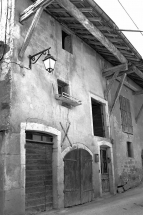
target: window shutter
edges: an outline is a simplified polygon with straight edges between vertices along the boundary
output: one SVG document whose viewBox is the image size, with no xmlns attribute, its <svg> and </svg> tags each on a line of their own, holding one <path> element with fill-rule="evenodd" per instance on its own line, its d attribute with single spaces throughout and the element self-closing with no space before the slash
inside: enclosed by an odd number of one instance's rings
<svg viewBox="0 0 143 215">
<path fill-rule="evenodd" d="M 119 97 L 120 104 L 121 116 L 122 124 L 122 128 L 123 132 L 133 134 L 132 118 L 131 114 L 130 103 L 128 99 L 122 96 Z"/>
<path fill-rule="evenodd" d="M 65 50 L 71 53 L 72 53 L 72 46 L 71 35 L 67 36 L 66 35 L 65 42 Z"/>
</svg>

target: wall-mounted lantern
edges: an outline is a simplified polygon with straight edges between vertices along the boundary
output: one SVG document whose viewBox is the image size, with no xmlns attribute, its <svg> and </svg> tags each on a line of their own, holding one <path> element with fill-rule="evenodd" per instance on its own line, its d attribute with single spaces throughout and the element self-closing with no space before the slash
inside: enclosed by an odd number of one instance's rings
<svg viewBox="0 0 143 215">
<path fill-rule="evenodd" d="M 49 48 L 37 53 L 36 54 L 31 56 L 30 54 L 29 57 L 29 66 L 30 70 L 32 68 L 32 64 L 35 64 L 39 59 L 42 55 L 46 55 L 43 61 L 44 63 L 45 68 L 49 73 L 53 72 L 56 60 L 55 60 L 53 56 L 52 57 L 49 51 L 51 47 Z"/>
<path fill-rule="evenodd" d="M 99 154 L 94 154 L 94 159 L 95 163 L 98 163 L 99 161 Z"/>
</svg>

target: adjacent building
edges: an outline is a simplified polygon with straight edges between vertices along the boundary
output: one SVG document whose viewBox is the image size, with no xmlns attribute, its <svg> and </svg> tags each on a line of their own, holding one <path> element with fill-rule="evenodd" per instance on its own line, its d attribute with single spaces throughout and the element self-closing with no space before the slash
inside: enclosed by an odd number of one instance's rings
<svg viewBox="0 0 143 215">
<path fill-rule="evenodd" d="M 25 0 L 7 0 L 2 4 L 0 51 L 0 206 L 0 215 L 15 215 L 34 214 L 52 209 L 74 206 L 91 201 L 97 197 L 110 193 L 114 194 L 138 185 L 142 179 L 143 119 L 142 115 L 143 103 L 143 61 L 141 56 L 105 12 L 92 0 L 39 0 L 35 1 Z M 45 68 L 43 63 L 47 50 L 56 61 L 54 70 L 49 72 Z"/>
</svg>

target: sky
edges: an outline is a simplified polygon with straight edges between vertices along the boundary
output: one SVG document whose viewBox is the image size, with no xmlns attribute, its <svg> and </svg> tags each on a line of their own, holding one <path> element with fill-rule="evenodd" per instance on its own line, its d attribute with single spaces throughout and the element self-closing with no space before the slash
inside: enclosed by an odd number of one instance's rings
<svg viewBox="0 0 143 215">
<path fill-rule="evenodd" d="M 131 20 L 127 14 L 122 7 L 123 6 L 128 13 L 131 17 L 138 27 L 139 29 L 143 31 L 143 4 L 143 0 L 95 0 L 95 1 L 102 9 L 116 24 L 120 29 L 124 29 L 137 30 L 137 28 L 133 22 Z M 143 32 L 142 33 L 132 32 L 122 32 L 128 39 L 140 54 L 142 57 L 143 59 Z"/>
</svg>

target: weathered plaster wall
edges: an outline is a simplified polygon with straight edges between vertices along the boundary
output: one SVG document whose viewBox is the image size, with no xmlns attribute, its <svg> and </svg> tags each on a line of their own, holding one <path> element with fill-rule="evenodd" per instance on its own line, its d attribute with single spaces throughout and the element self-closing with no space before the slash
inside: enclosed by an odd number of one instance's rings
<svg viewBox="0 0 143 215">
<path fill-rule="evenodd" d="M 0 206 L 1 204 L 0 210 L 0 214 L 3 215 L 4 206 L 3 208 L 4 202 L 4 161 L 3 146 L 4 148 L 3 144 L 4 144 L 3 140 L 4 136 L 3 132 L 0 132 Z"/>
<path fill-rule="evenodd" d="M 92 153 L 99 153 L 97 145 L 97 142 L 104 138 L 94 138 L 92 130 L 92 123 L 90 101 L 90 93 L 97 95 L 101 98 L 104 98 L 105 82 L 102 78 L 101 70 L 107 63 L 94 51 L 74 35 L 72 35 L 73 45 L 73 54 L 71 54 L 62 49 L 61 26 L 51 17 L 44 12 L 42 15 L 22 60 L 18 59 L 18 55 L 33 17 L 30 18 L 22 24 L 19 23 L 19 14 L 32 3 L 29 1 L 17 1 L 16 0 L 15 21 L 13 34 L 15 47 L 13 56 L 12 79 L 11 107 L 10 128 L 10 132 L 7 137 L 6 147 L 5 170 L 5 214 L 17 215 L 24 214 L 24 189 L 22 185 L 25 179 L 21 174 L 20 141 L 20 128 L 21 122 L 34 122 L 43 124 L 57 129 L 62 132 L 62 140 L 64 136 L 64 133 L 60 125 L 60 121 L 65 129 L 67 128 L 69 121 L 71 124 L 68 134 L 70 141 L 74 144 L 78 143 L 86 145 Z M 55 98 L 55 94 L 58 93 L 57 82 L 57 78 L 69 83 L 70 89 L 70 94 L 82 101 L 82 105 L 71 109 L 61 106 Z M 55 70 L 53 74 L 49 74 L 44 68 L 43 63 L 41 58 L 34 66 L 33 64 L 31 70 L 28 69 L 29 64 L 28 55 L 32 55 L 48 47 L 51 47 L 50 53 L 57 59 Z M 100 192 L 98 184 L 99 184 L 99 175 L 96 173 L 99 172 L 99 164 L 93 163 L 93 170 L 95 178 L 94 183 L 95 196 L 98 196 Z M 69 143 L 66 138 L 63 144 L 62 151 L 68 147 Z M 18 205 L 15 209 L 14 205 Z"/>
<path fill-rule="evenodd" d="M 34 122 L 43 124 L 57 129 L 62 132 L 62 140 L 65 135 L 60 125 L 60 121 L 66 130 L 69 122 L 71 123 L 68 134 L 70 141 L 75 144 L 77 143 L 86 145 L 93 154 L 99 153 L 98 142 L 103 141 L 105 138 L 94 137 L 92 130 L 92 122 L 90 102 L 90 94 L 96 95 L 100 98 L 104 99 L 105 81 L 102 77 L 102 69 L 108 65 L 99 55 L 73 34 L 73 55 L 62 49 L 61 31 L 61 27 L 54 19 L 44 12 L 42 15 L 22 60 L 18 59 L 18 55 L 33 17 L 30 18 L 22 24 L 19 23 L 19 14 L 27 7 L 31 4 L 31 1 L 23 1 L 16 0 L 15 21 L 13 28 L 12 39 L 14 36 L 14 51 L 12 69 L 12 91 L 9 95 L 11 96 L 10 131 L 6 136 L 5 145 L 5 167 L 5 179 L 4 183 L 5 191 L 5 214 L 19 215 L 24 213 L 24 204 L 23 199 L 24 191 L 21 173 L 20 142 L 20 128 L 21 122 Z M 130 172 L 132 163 L 132 169 L 141 167 L 141 162 L 138 155 L 140 148 L 140 141 L 138 137 L 141 127 L 137 127 L 133 119 L 133 123 L 135 130 L 134 136 L 129 136 L 121 132 L 121 123 L 119 108 L 119 102 L 114 111 L 114 115 L 111 120 L 113 127 L 112 132 L 112 136 L 115 141 L 113 154 L 118 153 L 114 157 L 116 173 L 117 179 L 124 172 Z M 82 105 L 71 109 L 61 106 L 55 98 L 55 94 L 58 93 L 57 82 L 57 78 L 69 83 L 70 89 L 70 94 L 82 101 Z M 41 58 L 29 71 L 29 67 L 28 55 L 32 55 L 48 47 L 51 47 L 50 53 L 57 59 L 55 70 L 53 74 L 49 74 L 44 68 L 43 63 Z M 125 152 L 125 142 L 128 140 L 136 144 L 134 155 L 134 159 L 128 159 Z M 95 179 L 94 184 L 95 196 L 98 196 L 100 192 L 99 187 L 99 175 L 98 177 L 99 168 L 98 164 L 94 163 L 93 167 Z M 124 87 L 122 94 L 129 97 L 131 101 L 132 111 L 134 115 L 134 100 L 130 90 Z M 69 147 L 69 143 L 66 138 L 63 144 L 62 151 Z M 115 93 L 116 85 L 113 90 Z M 13 207 L 17 204 L 17 208 Z"/>
<path fill-rule="evenodd" d="M 132 121 L 133 129 L 133 135 L 122 132 L 122 128 L 121 123 L 122 125 L 121 117 L 119 99 L 117 102 L 115 108 L 111 117 L 111 123 L 112 137 L 114 141 L 113 147 L 114 151 L 114 157 L 116 181 L 116 186 L 119 186 L 127 183 L 129 186 L 127 187 L 131 187 L 136 185 L 141 181 L 142 177 L 141 155 L 141 151 L 142 127 L 142 120 L 139 121 L 141 122 L 136 123 L 135 118 L 137 114 L 137 110 L 139 110 L 140 105 L 141 107 L 142 102 L 139 96 L 138 97 L 133 95 L 132 91 L 128 88 L 124 86 L 121 91 L 121 95 L 129 99 L 131 108 Z M 127 141 L 132 142 L 133 144 L 133 151 L 134 157 L 130 159 L 127 155 Z M 119 84 L 119 82 L 116 82 L 112 89 L 110 97 L 110 104 L 112 99 L 113 100 L 116 91 Z"/>
<path fill-rule="evenodd" d="M 105 63 L 103 59 L 75 36 L 73 34 L 73 54 L 71 54 L 62 49 L 61 30 L 61 26 L 51 17 L 44 12 L 34 33 L 24 56 L 23 63 L 22 61 L 24 67 L 28 67 L 28 55 L 42 50 L 47 47 L 51 47 L 50 53 L 57 59 L 55 70 L 53 74 L 49 74 L 44 68 L 42 60 L 40 60 L 34 65 L 32 65 L 32 71 L 25 68 L 21 68 L 17 65 L 14 65 L 15 67 L 13 74 L 13 81 L 11 125 L 12 125 L 13 132 L 19 132 L 19 126 L 21 121 L 34 121 L 42 122 L 61 130 L 60 122 L 62 122 L 64 129 L 70 120 L 71 124 L 69 131 L 69 136 L 72 142 L 77 142 L 79 141 L 89 145 L 92 141 L 92 134 L 91 121 L 89 91 L 103 98 L 103 94 L 105 87 L 105 83 L 102 78 L 101 71 Z M 57 86 L 57 78 L 69 83 L 70 89 L 70 94 L 82 101 L 82 105 L 71 109 L 66 108 L 60 105 L 58 101 L 55 99 L 55 95 L 58 91 Z M 17 56 L 31 22 L 32 18 L 30 18 L 22 25 L 18 22 L 16 22 L 15 27 L 19 33 L 15 40 L 15 44 L 19 47 L 15 52 L 15 60 L 17 60 Z M 20 4 L 17 0 L 17 8 L 16 17 L 17 21 L 19 13 L 27 6 L 26 1 Z M 64 148 L 69 145 L 68 141 L 65 141 Z M 86 125 L 84 128 L 82 124 Z"/>
<path fill-rule="evenodd" d="M 2 2 L 2 10 L 0 26 L 0 42 L 1 40 L 5 44 L 5 48 L 2 52 L 1 50 L 0 63 L 0 213 L 1 215 L 6 214 L 7 214 L 7 209 L 9 212 L 9 202 L 10 195 L 8 195 L 9 189 L 6 185 L 10 178 L 9 176 L 14 173 L 13 172 L 13 171 L 11 163 L 11 154 L 13 150 L 14 150 L 13 154 L 17 153 L 13 145 L 11 145 L 11 151 L 8 149 L 10 149 L 9 140 L 9 135 L 8 131 L 10 128 L 10 110 L 11 104 L 10 100 L 11 96 L 11 77 L 12 65 L 11 60 L 12 62 L 13 48 L 13 43 L 14 11 L 14 1 L 10 0 L 7 0 Z M 11 196 L 11 200 L 13 198 L 12 194 Z M 14 182 L 13 180 L 9 185 Z M 4 53 L 3 55 L 3 51 L 5 51 Z"/>
<path fill-rule="evenodd" d="M 14 1 L 8 0 L 6 1 L 4 1 L 2 5 L 2 10 L 0 26 L 0 41 L 4 43 L 5 45 L 1 51 L 0 56 L 0 130 L 4 130 L 8 128 L 9 122 L 10 107 L 11 83 L 11 74 L 12 64 L 10 63 L 13 53 L 13 36 L 14 16 Z"/>
</svg>

